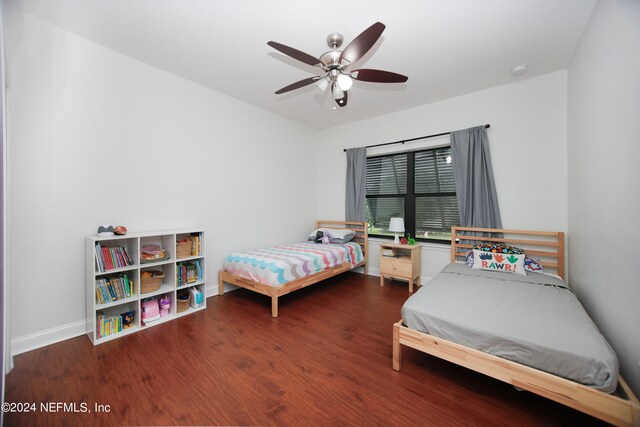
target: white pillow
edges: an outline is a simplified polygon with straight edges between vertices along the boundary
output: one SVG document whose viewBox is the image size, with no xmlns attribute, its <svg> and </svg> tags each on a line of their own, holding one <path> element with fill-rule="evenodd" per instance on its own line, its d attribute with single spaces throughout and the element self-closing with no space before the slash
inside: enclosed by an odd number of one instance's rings
<svg viewBox="0 0 640 427">
<path fill-rule="evenodd" d="M 337 239 L 345 239 L 347 236 L 356 234 L 353 230 L 349 229 L 340 229 L 324 228 L 320 228 L 313 231 L 309 236 L 309 240 L 315 240 L 318 231 L 328 232 L 332 238 Z"/>
<path fill-rule="evenodd" d="M 491 271 L 509 272 L 523 275 L 527 275 L 524 266 L 525 255 L 495 253 L 474 249 L 473 252 L 474 258 L 473 269 L 479 269 Z"/>
</svg>

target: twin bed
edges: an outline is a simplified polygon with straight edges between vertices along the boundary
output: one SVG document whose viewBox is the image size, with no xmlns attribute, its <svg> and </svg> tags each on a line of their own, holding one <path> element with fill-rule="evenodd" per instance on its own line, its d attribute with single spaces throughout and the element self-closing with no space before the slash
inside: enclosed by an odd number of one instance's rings
<svg viewBox="0 0 640 427">
<path fill-rule="evenodd" d="M 640 404 L 618 373 L 618 362 L 615 354 L 564 281 L 564 234 L 560 232 L 540 232 L 454 227 L 452 231 L 451 264 L 406 301 L 402 309 L 402 320 L 393 325 L 393 368 L 399 371 L 401 364 L 401 347 L 405 345 L 487 375 L 548 398 L 616 425 L 640 425 Z M 465 258 L 476 242 L 513 245 L 523 248 L 526 254 L 540 258 L 545 272 L 555 271 L 557 276 L 533 271 L 527 274 L 471 268 L 464 262 L 455 262 Z"/>
<path fill-rule="evenodd" d="M 402 309 L 402 319 L 393 326 L 393 369 L 400 371 L 402 345 L 407 346 L 482 373 L 566 405 L 616 425 L 640 425 L 640 404 L 619 374 L 617 358 L 564 280 L 564 233 L 455 227 L 452 231 L 451 264 L 406 301 Z M 224 269 L 219 272 L 219 293 L 224 294 L 224 281 L 271 297 L 273 318 L 278 316 L 278 297 L 363 265 L 367 275 L 367 222 L 318 221 L 315 228 L 350 229 L 356 233 L 352 242 L 341 244 L 298 243 L 231 255 L 225 260 Z M 516 245 L 524 249 L 526 255 L 539 258 L 545 273 L 531 271 L 527 274 L 472 268 L 462 261 L 477 242 Z"/>
<path fill-rule="evenodd" d="M 345 243 L 318 244 L 313 242 L 296 243 L 229 255 L 224 262 L 223 269 L 219 273 L 219 295 L 224 294 L 224 282 L 229 283 L 271 297 L 272 317 L 278 317 L 278 298 L 289 293 L 358 267 L 364 266 L 365 274 L 368 273 L 367 259 L 368 235 L 368 226 L 366 222 L 341 221 L 316 221 L 316 229 L 343 230 L 351 230 L 354 234 L 353 239 Z"/>
</svg>

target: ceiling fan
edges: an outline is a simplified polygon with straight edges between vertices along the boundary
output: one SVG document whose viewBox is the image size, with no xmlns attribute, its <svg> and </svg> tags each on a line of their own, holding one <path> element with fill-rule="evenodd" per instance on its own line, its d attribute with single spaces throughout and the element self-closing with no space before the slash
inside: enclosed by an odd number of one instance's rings
<svg viewBox="0 0 640 427">
<path fill-rule="evenodd" d="M 351 41 L 342 51 L 338 50 L 343 44 L 343 34 L 333 33 L 327 37 L 327 44 L 332 50 L 326 52 L 317 58 L 293 48 L 270 40 L 268 45 L 290 57 L 312 66 L 321 68 L 325 74 L 321 76 L 309 77 L 284 87 L 276 91 L 275 94 L 281 94 L 316 83 L 317 90 L 322 93 L 329 87 L 337 104 L 341 107 L 347 106 L 348 91 L 352 88 L 353 79 L 361 81 L 381 83 L 402 83 L 407 81 L 408 77 L 397 73 L 373 69 L 359 69 L 348 71 L 347 68 L 360 59 L 371 49 L 381 35 L 385 28 L 384 24 L 376 22 Z"/>
</svg>

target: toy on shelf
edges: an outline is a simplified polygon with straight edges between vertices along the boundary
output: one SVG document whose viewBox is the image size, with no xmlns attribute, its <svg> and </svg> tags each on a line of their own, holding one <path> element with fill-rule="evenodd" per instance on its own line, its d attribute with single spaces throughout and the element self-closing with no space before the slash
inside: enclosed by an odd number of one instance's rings
<svg viewBox="0 0 640 427">
<path fill-rule="evenodd" d="M 170 295 L 166 295 L 159 300 L 160 316 L 163 317 L 169 315 L 169 313 L 171 302 L 171 297 Z"/>
<path fill-rule="evenodd" d="M 102 225 L 98 227 L 97 231 L 97 235 L 103 237 L 113 236 L 114 234 L 114 229 L 112 225 Z"/>
<path fill-rule="evenodd" d="M 134 311 L 130 311 L 121 314 L 122 320 L 122 325 L 123 329 L 127 329 L 134 326 L 134 319 L 135 313 Z"/>
</svg>

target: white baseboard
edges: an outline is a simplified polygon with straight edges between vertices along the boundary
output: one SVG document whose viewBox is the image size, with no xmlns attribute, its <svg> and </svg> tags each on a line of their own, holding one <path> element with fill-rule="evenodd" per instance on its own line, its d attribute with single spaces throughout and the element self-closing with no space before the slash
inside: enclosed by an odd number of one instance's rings
<svg viewBox="0 0 640 427">
<path fill-rule="evenodd" d="M 216 286 L 206 286 L 205 289 L 205 297 L 208 298 L 218 295 L 218 287 Z"/>
<path fill-rule="evenodd" d="M 86 334 L 86 321 L 82 320 L 68 324 L 16 338 L 11 340 L 11 355 L 14 356 L 49 345 Z M 207 288 L 206 293 L 207 298 L 218 295 L 217 286 L 214 288 Z"/>
<path fill-rule="evenodd" d="M 13 339 L 11 342 L 11 354 L 13 356 L 55 343 L 86 334 L 86 321 L 80 321 L 42 331 Z"/>
</svg>

